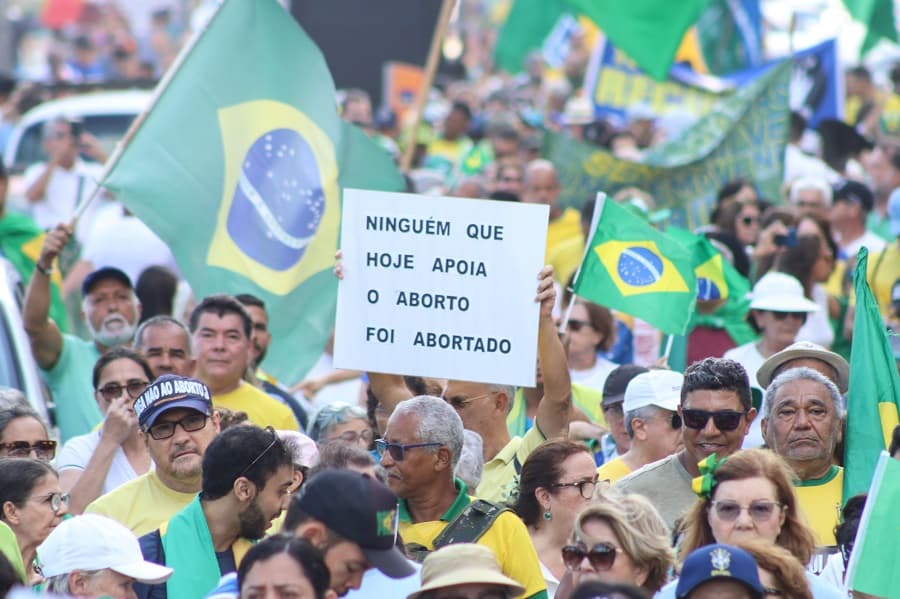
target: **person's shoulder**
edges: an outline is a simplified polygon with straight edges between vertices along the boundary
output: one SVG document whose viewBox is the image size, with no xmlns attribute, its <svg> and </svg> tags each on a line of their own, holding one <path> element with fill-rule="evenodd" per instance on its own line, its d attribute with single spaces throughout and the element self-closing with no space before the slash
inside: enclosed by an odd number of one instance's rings
<svg viewBox="0 0 900 599">
<path fill-rule="evenodd" d="M 130 506 L 130 500 L 126 501 L 127 498 L 135 498 L 144 496 L 151 484 L 152 470 L 122 484 L 115 489 L 101 496 L 87 506 L 85 512 L 98 512 L 102 510 L 108 510 L 114 506 L 121 505 L 123 501 Z"/>
<path fill-rule="evenodd" d="M 56 459 L 56 468 L 59 472 L 69 469 L 84 469 L 100 440 L 100 431 L 91 431 L 91 432 L 73 437 L 66 441 Z"/>
<path fill-rule="evenodd" d="M 673 454 L 654 462 L 645 465 L 624 477 L 617 482 L 615 486 L 626 491 L 632 488 L 643 488 L 647 486 L 657 487 L 655 480 L 661 477 L 669 476 L 671 472 L 677 469 L 678 454 Z"/>
<path fill-rule="evenodd" d="M 814 599 L 842 599 L 844 596 L 839 589 L 829 582 L 807 570 L 806 575 L 809 586 Z"/>
</svg>

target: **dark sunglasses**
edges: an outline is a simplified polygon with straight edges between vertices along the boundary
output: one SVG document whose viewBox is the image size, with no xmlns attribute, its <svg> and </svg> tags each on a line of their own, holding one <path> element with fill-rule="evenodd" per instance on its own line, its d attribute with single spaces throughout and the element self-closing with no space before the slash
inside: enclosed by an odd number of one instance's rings
<svg viewBox="0 0 900 599">
<path fill-rule="evenodd" d="M 759 222 L 759 217 L 755 217 L 747 216 L 740 219 L 741 224 L 745 226 L 750 226 Z"/>
<path fill-rule="evenodd" d="M 562 555 L 563 561 L 567 569 L 572 570 L 578 569 L 585 558 L 587 558 L 593 570 L 597 572 L 609 570 L 615 562 L 617 550 L 613 545 L 606 543 L 598 543 L 589 550 L 582 544 L 564 546 L 562 549 Z"/>
<path fill-rule="evenodd" d="M 567 328 L 572 331 L 577 332 L 581 331 L 584 327 L 592 327 L 591 323 L 586 321 L 576 320 L 568 320 L 567 323 Z"/>
<path fill-rule="evenodd" d="M 262 450 L 260 454 L 238 473 L 235 478 L 239 478 L 243 476 L 265 456 L 279 440 L 279 437 L 272 426 L 267 426 L 264 430 L 268 431 L 273 437 L 271 442 Z"/>
<path fill-rule="evenodd" d="M 782 321 L 789 317 L 800 320 L 805 322 L 807 318 L 807 312 L 792 312 L 770 311 L 776 321 Z"/>
<path fill-rule="evenodd" d="M 682 409 L 682 415 L 684 426 L 691 429 L 699 430 L 705 428 L 711 416 L 717 429 L 723 432 L 728 432 L 736 430 L 740 425 L 746 412 L 725 410 L 712 412 L 704 410 L 692 409 Z"/>
<path fill-rule="evenodd" d="M 390 443 L 383 439 L 377 439 L 375 442 L 375 449 L 381 457 L 387 452 L 396 463 L 405 460 L 405 453 L 408 449 L 431 447 L 439 447 L 443 443 L 435 442 L 408 444 Z"/>
<path fill-rule="evenodd" d="M 106 401 L 110 402 L 121 397 L 123 389 L 126 390 L 131 399 L 137 399 L 149 385 L 148 381 L 133 380 L 128 382 L 125 386 L 115 383 L 110 383 L 96 390 Z"/>
<path fill-rule="evenodd" d="M 672 429 L 677 430 L 681 429 L 683 424 L 681 416 L 676 412 L 674 412 L 671 417 L 670 421 L 670 425 Z"/>
<path fill-rule="evenodd" d="M 44 440 L 31 443 L 24 441 L 18 441 L 0 444 L 0 450 L 5 451 L 8 457 L 25 458 L 29 457 L 32 451 L 34 451 L 36 458 L 43 461 L 47 461 L 52 460 L 55 455 L 57 445 L 56 441 L 50 440 Z"/>
<path fill-rule="evenodd" d="M 189 432 L 194 432 L 204 428 L 208 417 L 206 414 L 198 413 L 190 414 L 177 421 L 162 422 L 156 423 L 149 427 L 147 431 L 154 440 L 160 440 L 169 438 L 173 436 L 176 430 L 176 426 L 181 426 L 184 431 Z"/>
</svg>

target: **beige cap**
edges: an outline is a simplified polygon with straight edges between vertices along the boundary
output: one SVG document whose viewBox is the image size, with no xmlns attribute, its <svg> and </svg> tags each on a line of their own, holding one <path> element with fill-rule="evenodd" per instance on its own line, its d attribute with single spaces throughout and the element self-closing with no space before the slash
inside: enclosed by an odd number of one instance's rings
<svg viewBox="0 0 900 599">
<path fill-rule="evenodd" d="M 428 555 L 424 561 L 421 573 L 422 586 L 418 591 L 407 596 L 407 599 L 415 599 L 424 593 L 438 589 L 467 584 L 480 584 L 504 586 L 515 596 L 520 596 L 526 590 L 519 583 L 503 574 L 494 554 L 489 548 L 481 545 L 466 543 L 446 545 Z"/>
<path fill-rule="evenodd" d="M 849 364 L 843 357 L 817 344 L 807 341 L 799 341 L 778 352 L 767 359 L 759 368 L 756 375 L 757 381 L 763 389 L 767 388 L 773 379 L 773 373 L 784 364 L 790 361 L 800 359 L 812 359 L 824 362 L 833 368 L 837 378 L 834 382 L 841 393 L 847 393 L 849 385 Z"/>
</svg>

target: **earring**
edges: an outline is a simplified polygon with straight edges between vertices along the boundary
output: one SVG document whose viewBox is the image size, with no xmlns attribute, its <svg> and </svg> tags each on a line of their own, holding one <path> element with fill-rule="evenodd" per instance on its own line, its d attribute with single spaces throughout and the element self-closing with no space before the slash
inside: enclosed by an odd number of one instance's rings
<svg viewBox="0 0 900 599">
<path fill-rule="evenodd" d="M 549 509 L 543 513 L 543 518 L 544 520 L 549 521 L 552 519 L 552 515 Z"/>
</svg>

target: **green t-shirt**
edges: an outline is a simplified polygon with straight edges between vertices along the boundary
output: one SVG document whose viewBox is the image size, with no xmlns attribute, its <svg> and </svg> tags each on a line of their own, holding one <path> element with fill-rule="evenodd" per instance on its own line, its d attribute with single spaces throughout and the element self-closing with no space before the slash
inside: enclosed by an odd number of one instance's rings
<svg viewBox="0 0 900 599">
<path fill-rule="evenodd" d="M 93 368 L 100 355 L 94 343 L 68 334 L 63 334 L 63 346 L 58 360 L 51 369 L 41 371 L 52 395 L 56 408 L 56 416 L 62 443 L 73 437 L 90 432 L 103 418 L 93 394 L 92 377 Z"/>
</svg>

